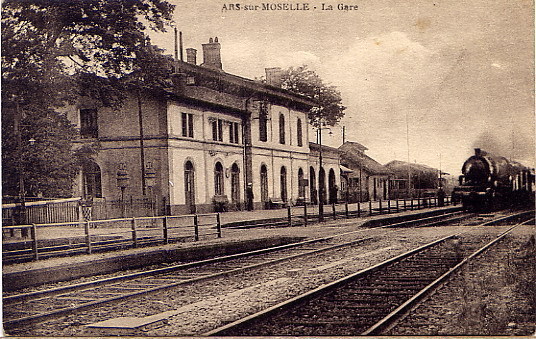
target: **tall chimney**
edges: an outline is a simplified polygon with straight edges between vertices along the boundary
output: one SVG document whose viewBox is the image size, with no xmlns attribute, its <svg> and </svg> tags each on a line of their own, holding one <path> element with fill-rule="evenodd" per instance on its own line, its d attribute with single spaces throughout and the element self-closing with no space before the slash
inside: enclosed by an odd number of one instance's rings
<svg viewBox="0 0 536 339">
<path fill-rule="evenodd" d="M 183 61 L 183 39 L 182 32 L 183 31 L 179 32 L 179 45 L 180 57 L 180 61 Z"/>
<path fill-rule="evenodd" d="M 178 57 L 178 40 L 177 33 L 178 31 L 176 27 L 174 29 L 174 57 L 176 61 L 179 60 Z"/>
<path fill-rule="evenodd" d="M 186 51 L 186 61 L 187 63 L 196 64 L 196 58 L 197 50 L 193 48 L 187 48 Z"/>
<path fill-rule="evenodd" d="M 203 50 L 203 63 L 201 66 L 218 69 L 222 70 L 221 55 L 221 46 L 219 42 L 217 37 L 215 37 L 214 40 L 211 37 L 208 44 L 202 44 Z"/>
<path fill-rule="evenodd" d="M 275 67 L 273 68 L 265 68 L 266 77 L 266 81 L 268 85 L 271 85 L 277 87 L 281 87 L 282 85 L 282 76 L 283 72 L 281 68 L 279 67 Z"/>
</svg>

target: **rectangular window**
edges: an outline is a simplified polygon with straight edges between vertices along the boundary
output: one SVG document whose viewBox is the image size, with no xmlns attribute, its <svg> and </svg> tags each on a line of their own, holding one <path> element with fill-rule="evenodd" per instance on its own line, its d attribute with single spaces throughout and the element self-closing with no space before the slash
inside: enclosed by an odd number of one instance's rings
<svg viewBox="0 0 536 339">
<path fill-rule="evenodd" d="M 182 122 L 182 136 L 185 137 L 189 137 L 193 138 L 194 135 L 193 130 L 193 114 L 187 113 L 183 113 L 181 114 Z"/>
<path fill-rule="evenodd" d="M 239 124 L 235 122 L 229 122 L 229 139 L 230 143 L 239 143 Z"/>
<path fill-rule="evenodd" d="M 297 119 L 297 143 L 299 147 L 301 147 L 303 146 L 303 142 L 302 140 L 303 136 L 302 129 L 302 123 L 301 119 Z"/>
<path fill-rule="evenodd" d="M 212 122 L 212 128 L 213 140 L 216 141 L 223 141 L 223 120 L 219 119 L 214 119 Z"/>
<path fill-rule="evenodd" d="M 98 136 L 97 112 L 97 109 L 80 109 L 80 135 L 85 138 L 97 138 Z"/>
<path fill-rule="evenodd" d="M 182 136 L 185 137 L 188 135 L 187 132 L 187 126 L 188 128 L 187 119 L 187 113 L 183 113 L 181 114 L 182 118 Z"/>
<path fill-rule="evenodd" d="M 213 120 L 211 124 L 212 124 L 212 137 L 214 141 L 217 141 L 218 139 L 218 133 L 217 124 L 217 120 Z"/>
<path fill-rule="evenodd" d="M 188 136 L 192 138 L 194 137 L 194 129 L 193 118 L 193 114 L 188 114 Z"/>
<path fill-rule="evenodd" d="M 237 123 L 235 123 L 234 136 L 235 134 L 235 142 L 238 143 L 239 143 L 239 126 L 241 126 Z"/>
<path fill-rule="evenodd" d="M 280 144 L 284 144 L 286 143 L 285 138 L 285 116 L 281 113 L 279 117 L 279 140 Z"/>
</svg>

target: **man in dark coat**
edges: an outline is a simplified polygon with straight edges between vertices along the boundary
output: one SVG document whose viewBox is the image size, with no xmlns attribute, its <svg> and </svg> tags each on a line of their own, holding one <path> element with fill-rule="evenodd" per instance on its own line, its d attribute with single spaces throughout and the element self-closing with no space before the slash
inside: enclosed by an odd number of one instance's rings
<svg viewBox="0 0 536 339">
<path fill-rule="evenodd" d="M 247 204 L 247 209 L 248 211 L 252 211 L 253 209 L 253 204 L 254 196 L 252 187 L 252 183 L 248 183 L 247 186 L 246 190 Z"/>
</svg>

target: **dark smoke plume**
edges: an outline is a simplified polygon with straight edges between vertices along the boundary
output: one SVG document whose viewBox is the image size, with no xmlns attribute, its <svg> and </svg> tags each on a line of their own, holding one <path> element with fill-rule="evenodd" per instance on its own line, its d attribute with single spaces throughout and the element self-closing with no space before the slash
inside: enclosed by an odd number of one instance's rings
<svg viewBox="0 0 536 339">
<path fill-rule="evenodd" d="M 488 131 L 484 131 L 473 144 L 473 148 L 479 148 L 489 153 L 499 156 L 503 156 L 508 159 L 525 162 L 526 163 L 534 164 L 535 156 L 535 152 L 534 137 L 528 137 L 519 133 L 511 133 L 508 137 L 500 139 L 499 138 L 496 133 L 492 133 Z"/>
</svg>

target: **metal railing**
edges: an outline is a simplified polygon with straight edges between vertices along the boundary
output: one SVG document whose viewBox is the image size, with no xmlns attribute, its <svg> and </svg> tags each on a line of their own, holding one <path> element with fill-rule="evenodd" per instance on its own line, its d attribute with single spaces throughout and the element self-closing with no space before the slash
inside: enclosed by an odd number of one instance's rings
<svg viewBox="0 0 536 339">
<path fill-rule="evenodd" d="M 176 242 L 197 241 L 204 237 L 222 237 L 222 226 L 220 213 L 169 216 L 137 217 L 97 220 L 84 220 L 55 223 L 34 223 L 26 225 L 3 226 L 3 263 L 43 258 L 57 255 L 91 253 L 99 251 L 131 248 Z M 441 205 L 437 197 L 428 198 L 401 199 L 371 202 L 345 203 L 326 205 L 324 211 L 324 220 L 362 217 L 394 213 L 433 207 Z M 263 220 L 244 221 L 242 226 L 234 226 L 230 222 L 223 227 L 305 226 L 320 220 L 317 206 L 306 204 L 302 206 L 287 207 L 286 212 L 275 218 Z M 453 203 L 448 195 L 443 202 L 445 206 Z"/>
<path fill-rule="evenodd" d="M 81 218 L 79 206 L 81 198 L 72 198 L 43 201 L 27 202 L 25 206 L 25 219 L 27 223 L 35 223 L 40 224 L 66 222 L 76 222 Z M 107 200 L 103 198 L 96 198 L 91 204 L 90 212 L 92 220 L 131 217 L 154 216 L 160 214 L 156 209 L 155 201 L 149 198 L 138 198 L 134 199 L 132 197 L 124 201 L 118 200 Z M 21 208 L 20 204 L 7 204 L 2 206 L 2 219 L 3 225 L 16 225 L 15 216 L 17 208 Z"/>
<path fill-rule="evenodd" d="M 333 220 L 345 218 L 354 218 L 402 212 L 407 211 L 417 210 L 425 208 L 445 206 L 453 204 L 452 199 L 447 195 L 442 202 L 436 197 L 401 199 L 388 200 L 384 201 L 380 200 L 373 202 L 374 201 L 352 203 L 326 204 L 324 208 L 323 220 L 327 220 L 331 219 Z M 306 226 L 310 223 L 320 221 L 320 218 L 317 206 L 304 204 L 302 207 L 287 207 L 287 211 L 286 226 Z"/>
<path fill-rule="evenodd" d="M 3 262 L 9 261 L 36 260 L 54 255 L 67 254 L 93 253 L 99 251 L 117 249 L 133 248 L 161 243 L 166 244 L 173 242 L 198 241 L 201 237 L 214 236 L 218 238 L 222 237 L 221 219 L 219 213 L 190 215 L 149 217 L 138 217 L 103 220 L 92 220 L 47 224 L 39 224 L 8 226 L 3 226 L 4 238 L 6 234 L 22 235 L 29 232 L 30 236 L 27 241 L 3 242 Z M 63 236 L 67 233 L 68 237 Z"/>
</svg>

